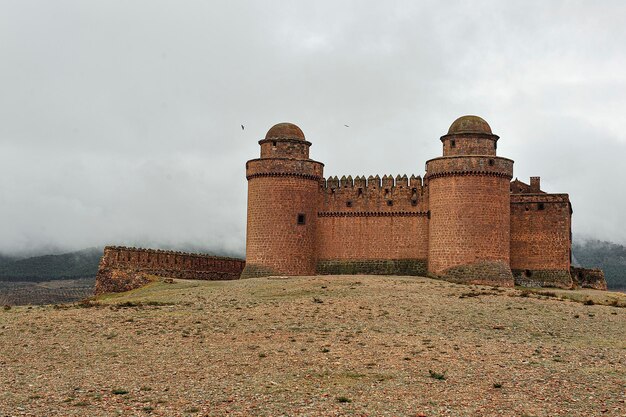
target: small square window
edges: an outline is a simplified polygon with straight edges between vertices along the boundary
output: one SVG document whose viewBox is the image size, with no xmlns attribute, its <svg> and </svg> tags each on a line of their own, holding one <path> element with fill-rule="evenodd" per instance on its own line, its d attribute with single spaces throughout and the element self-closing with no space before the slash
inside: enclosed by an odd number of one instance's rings
<svg viewBox="0 0 626 417">
<path fill-rule="evenodd" d="M 352 201 L 347 201 L 346 203 L 346 207 L 352 207 L 353 204 Z"/>
<path fill-rule="evenodd" d="M 388 206 L 393 206 L 393 202 L 392 200 L 388 200 L 387 203 Z"/>
<path fill-rule="evenodd" d="M 306 222 L 306 215 L 301 213 L 297 215 L 297 224 L 300 225 L 304 225 Z"/>
<path fill-rule="evenodd" d="M 451 140 L 450 143 L 451 148 L 455 148 L 456 146 L 456 142 L 455 140 Z"/>
<path fill-rule="evenodd" d="M 494 166 L 494 162 L 495 163 L 493 159 L 489 159 L 488 164 L 489 162 L 489 166 Z"/>
<path fill-rule="evenodd" d="M 544 210 L 545 208 L 544 203 L 538 203 L 538 210 Z"/>
</svg>

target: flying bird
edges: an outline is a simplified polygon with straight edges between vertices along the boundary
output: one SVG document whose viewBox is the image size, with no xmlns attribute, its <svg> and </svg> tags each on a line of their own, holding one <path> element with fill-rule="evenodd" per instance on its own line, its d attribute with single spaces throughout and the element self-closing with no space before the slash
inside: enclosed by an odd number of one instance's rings
<svg viewBox="0 0 626 417">
<path fill-rule="evenodd" d="M 349 128 L 349 126 L 344 124 L 345 127 L 348 128 Z"/>
</svg>

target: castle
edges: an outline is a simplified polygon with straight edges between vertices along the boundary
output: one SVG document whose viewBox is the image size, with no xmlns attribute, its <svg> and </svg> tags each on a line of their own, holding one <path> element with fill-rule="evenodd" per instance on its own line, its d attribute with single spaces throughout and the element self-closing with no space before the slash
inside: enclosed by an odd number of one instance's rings
<svg viewBox="0 0 626 417">
<path fill-rule="evenodd" d="M 213 280 L 226 280 L 277 275 L 370 274 L 430 276 L 456 282 L 487 285 L 607 289 L 603 271 L 571 267 L 571 205 L 567 194 L 550 194 L 540 190 L 540 177 L 531 177 L 529 184 L 513 179 L 513 160 L 496 156 L 498 138 L 484 120 L 475 116 L 463 116 L 452 123 L 446 135 L 442 136 L 443 156 L 426 161 L 426 176 L 342 177 L 323 178 L 323 164 L 309 158 L 310 145 L 301 129 L 291 123 L 281 123 L 272 127 L 260 142 L 261 156 L 246 163 L 248 194 L 246 260 L 180 252 L 111 246 L 105 248 L 96 279 L 96 294 L 125 291 L 147 284 L 155 277 Z"/>
<path fill-rule="evenodd" d="M 498 139 L 486 121 L 476 116 L 463 116 L 454 121 L 446 134 L 441 137 L 444 155 L 427 161 L 425 176 L 390 176 L 323 177 L 323 163 L 308 158 L 311 144 L 297 125 L 283 122 L 272 127 L 260 142 L 260 158 L 246 162 L 248 192 L 246 262 L 241 278 L 275 275 L 377 274 L 428 275 L 456 282 L 507 286 L 520 285 L 571 288 L 571 205 L 567 194 L 551 194 L 540 190 L 540 177 L 531 177 L 529 184 L 513 179 L 513 160 L 496 155 Z"/>
</svg>

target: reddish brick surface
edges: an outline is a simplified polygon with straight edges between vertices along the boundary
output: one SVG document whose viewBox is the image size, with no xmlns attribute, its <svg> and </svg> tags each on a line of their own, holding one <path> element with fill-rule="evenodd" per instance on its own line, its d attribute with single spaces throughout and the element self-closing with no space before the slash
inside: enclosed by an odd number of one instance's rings
<svg viewBox="0 0 626 417">
<path fill-rule="evenodd" d="M 257 177 L 249 180 L 248 189 L 248 220 L 246 244 L 246 259 L 247 265 L 242 277 L 257 276 L 256 270 L 264 270 L 272 274 L 315 275 L 316 247 L 315 242 L 317 217 L 316 202 L 319 188 L 318 181 L 310 179 L 284 176 L 286 177 Z M 304 215 L 304 224 L 298 224 L 298 215 Z"/>
<path fill-rule="evenodd" d="M 443 156 L 427 161 L 426 177 L 406 176 L 348 176 L 323 178 L 323 164 L 309 159 L 309 143 L 297 126 L 285 122 L 272 127 L 261 144 L 261 158 L 248 161 L 246 168 L 248 183 L 247 265 L 242 277 L 269 275 L 312 275 L 316 273 L 386 273 L 423 274 L 427 264 L 429 273 L 454 281 L 513 286 L 512 267 L 520 284 L 570 286 L 571 212 L 567 195 L 543 193 L 538 177 L 532 177 L 530 185 L 517 180 L 510 182 L 513 172 L 513 160 L 496 156 L 498 136 L 493 135 L 487 122 L 476 116 L 464 116 L 454 122 L 446 135 L 442 136 Z M 298 214 L 305 215 L 306 225 L 297 224 Z"/>
<path fill-rule="evenodd" d="M 522 270 L 570 270 L 570 264 L 571 236 L 570 237 L 571 223 L 570 203 L 567 194 L 533 194 L 517 195 L 513 194 L 511 198 L 511 239 L 510 243 L 511 253 L 511 268 Z"/>
<path fill-rule="evenodd" d="M 505 177 L 477 175 L 437 177 L 429 181 L 430 222 L 429 233 L 429 270 L 436 274 L 443 273 L 450 268 L 477 263 L 483 261 L 502 261 L 509 264 L 510 221 L 509 180 Z"/>
</svg>

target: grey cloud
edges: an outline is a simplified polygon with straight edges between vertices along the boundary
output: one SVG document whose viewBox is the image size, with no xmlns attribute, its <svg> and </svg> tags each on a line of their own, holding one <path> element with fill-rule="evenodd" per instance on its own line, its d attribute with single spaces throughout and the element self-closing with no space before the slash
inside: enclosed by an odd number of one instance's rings
<svg viewBox="0 0 626 417">
<path fill-rule="evenodd" d="M 456 117 L 475 113 L 485 118 L 500 137 L 499 154 L 516 160 L 515 173 L 522 181 L 539 174 L 547 192 L 569 192 L 574 204 L 574 232 L 626 243 L 626 229 L 621 226 L 626 197 L 620 190 L 620 157 L 625 152 L 626 32 L 624 2 L 471 2 L 374 2 L 120 1 L 92 2 L 61 0 L 54 1 L 0 2 L 0 115 L 0 252 L 16 252 L 51 247 L 72 249 L 112 243 L 197 247 L 242 254 L 245 240 L 245 161 L 258 156 L 258 141 L 272 124 L 288 120 L 298 124 L 313 143 L 312 157 L 325 163 L 327 174 L 423 174 L 425 160 L 441 154 L 439 137 Z"/>
</svg>

